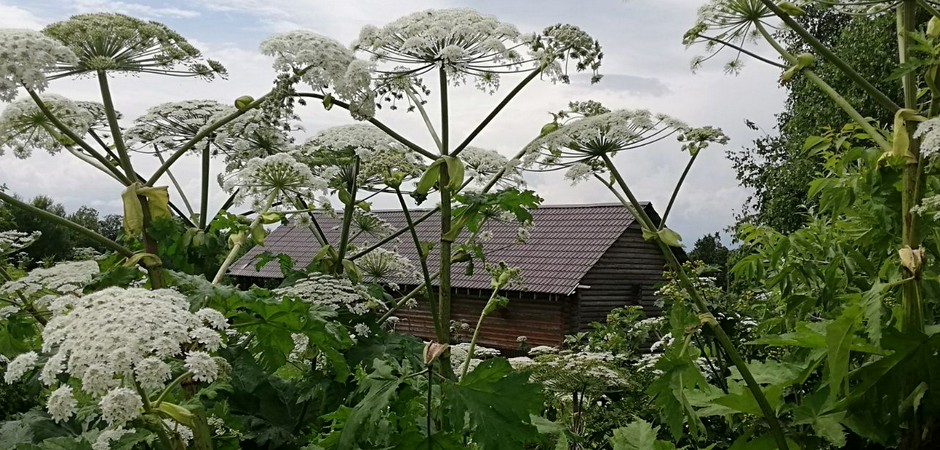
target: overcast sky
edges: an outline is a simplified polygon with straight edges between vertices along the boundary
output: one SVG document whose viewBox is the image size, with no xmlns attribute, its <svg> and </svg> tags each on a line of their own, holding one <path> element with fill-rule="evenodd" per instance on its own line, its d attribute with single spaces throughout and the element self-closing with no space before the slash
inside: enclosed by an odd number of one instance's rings
<svg viewBox="0 0 940 450">
<path fill-rule="evenodd" d="M 365 24 L 381 26 L 401 16 L 428 8 L 470 7 L 515 25 L 523 32 L 534 32 L 556 23 L 569 23 L 580 27 L 599 40 L 604 49 L 603 80 L 593 86 L 586 77 L 574 77 L 570 85 L 554 85 L 547 81 L 530 84 L 473 143 L 511 156 L 537 134 L 543 124 L 551 120 L 548 112 L 563 109 L 569 100 L 597 100 L 614 109 L 648 109 L 677 117 L 694 126 L 712 125 L 722 128 L 732 139 L 726 148 L 712 147 L 696 163 L 677 202 L 669 225 L 681 234 L 688 247 L 701 235 L 728 227 L 749 193 L 738 186 L 724 150 L 748 145 L 757 135 L 743 125 L 746 118 L 770 130 L 786 95 L 777 85 L 778 70 L 751 62 L 739 76 L 724 75 L 721 60 L 692 73 L 688 63 L 700 49 L 685 49 L 680 38 L 693 23 L 700 0 L 436 1 L 194 0 L 182 1 L 0 0 L 0 28 L 39 28 L 77 13 L 119 12 L 167 24 L 190 40 L 208 57 L 221 61 L 231 73 L 228 79 L 211 82 L 154 76 L 118 77 L 111 83 L 116 105 L 128 123 L 151 106 L 166 102 L 207 98 L 230 104 L 240 95 L 260 96 L 268 90 L 275 76 L 269 59 L 257 51 L 260 42 L 275 33 L 304 28 L 350 44 Z M 26 160 L 18 160 L 9 152 L 0 158 L 0 183 L 24 198 L 45 194 L 63 203 L 70 211 L 82 205 L 92 206 L 104 214 L 120 212 L 120 185 L 65 153 L 54 156 L 38 152 Z M 617 161 L 635 193 L 662 211 L 688 156 L 672 142 L 618 155 Z M 470 87 L 452 89 L 451 112 L 452 140 L 460 142 L 515 83 L 513 79 L 503 79 L 503 90 L 491 97 Z M 615 202 L 615 198 L 594 181 L 572 187 L 558 174 L 527 175 L 528 184 L 550 204 Z M 419 144 L 431 144 L 419 115 L 381 110 L 377 117 Z M 301 110 L 307 132 L 352 122 L 348 114 L 337 108 L 328 112 L 317 105 Z M 94 79 L 54 81 L 47 90 L 76 100 L 101 100 Z M 198 161 L 181 160 L 173 171 L 191 196 L 198 196 Z M 138 156 L 134 163 L 142 173 L 150 173 L 157 164 L 151 157 Z M 216 185 L 212 207 L 225 200 Z M 393 206 L 393 202 L 380 202 L 378 206 Z"/>
</svg>

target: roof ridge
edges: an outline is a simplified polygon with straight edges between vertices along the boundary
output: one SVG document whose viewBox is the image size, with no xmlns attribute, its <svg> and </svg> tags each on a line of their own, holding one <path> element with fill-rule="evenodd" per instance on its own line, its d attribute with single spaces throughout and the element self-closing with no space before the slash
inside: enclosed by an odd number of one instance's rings
<svg viewBox="0 0 940 450">
<path fill-rule="evenodd" d="M 542 204 L 533 210 L 546 209 L 572 209 L 581 208 L 614 207 L 624 207 L 620 202 L 600 202 L 596 203 L 577 204 L 573 203 L 569 204 Z M 371 211 L 376 213 L 383 212 L 401 212 L 401 208 L 391 208 L 389 209 L 372 209 Z M 408 208 L 409 212 L 426 212 L 434 210 L 436 208 Z M 653 204 L 649 201 L 641 201 L 640 203 L 645 207 Z"/>
</svg>

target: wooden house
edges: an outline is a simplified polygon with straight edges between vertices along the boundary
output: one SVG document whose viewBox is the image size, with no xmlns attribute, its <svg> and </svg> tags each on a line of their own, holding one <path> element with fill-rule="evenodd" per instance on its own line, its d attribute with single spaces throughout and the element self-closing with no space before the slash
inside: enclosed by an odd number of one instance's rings
<svg viewBox="0 0 940 450">
<path fill-rule="evenodd" d="M 518 336 L 525 336 L 527 346 L 562 344 L 565 335 L 589 329 L 591 323 L 604 320 L 611 309 L 628 305 L 641 305 L 650 316 L 659 314 L 654 295 L 655 286 L 662 281 L 665 260 L 655 244 L 642 238 L 640 225 L 621 204 L 595 204 L 591 205 L 544 205 L 532 212 L 534 225 L 525 244 L 517 240 L 518 225 L 491 221 L 484 227 L 493 235 L 484 245 L 488 261 L 494 263 L 501 261 L 521 269 L 524 289 L 502 292 L 510 301 L 509 306 L 494 313 L 485 320 L 479 341 L 481 345 L 502 350 L 515 350 L 519 348 Z M 275 261 L 256 271 L 258 256 L 265 252 L 290 255 L 298 268 L 310 263 L 321 247 L 308 227 L 291 225 L 280 226 L 268 236 L 264 245 L 252 249 L 231 267 L 230 275 L 254 281 L 261 279 L 279 279 L 282 275 Z M 453 270 L 452 320 L 474 326 L 484 305 L 491 294 L 490 276 L 478 266 L 471 277 L 466 274 L 465 264 L 456 264 Z M 431 340 L 434 335 L 426 300 L 421 298 L 417 308 L 399 311 L 396 330 Z M 420 240 L 434 242 L 439 239 L 439 221 L 433 216 L 416 226 Z M 320 215 L 317 221 L 330 242 L 338 242 L 341 219 Z M 418 267 L 417 252 L 408 234 L 403 234 L 393 246 Z M 376 211 L 377 215 L 398 229 L 405 225 L 402 211 Z M 418 284 L 418 280 L 388 279 L 405 290 Z M 353 242 L 359 245 L 378 241 L 375 237 L 360 236 Z M 439 262 L 433 250 L 428 262 L 433 273 Z M 658 216 L 650 204 L 645 204 L 646 212 L 658 222 Z M 419 217 L 428 211 L 414 210 L 411 217 Z"/>
</svg>

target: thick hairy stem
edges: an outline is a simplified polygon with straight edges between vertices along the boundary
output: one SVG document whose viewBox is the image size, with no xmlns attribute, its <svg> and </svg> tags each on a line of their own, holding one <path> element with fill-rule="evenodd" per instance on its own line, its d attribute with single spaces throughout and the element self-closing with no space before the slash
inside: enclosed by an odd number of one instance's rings
<svg viewBox="0 0 940 450">
<path fill-rule="evenodd" d="M 1 191 L 0 192 L 0 200 L 20 209 L 24 210 L 38 217 L 69 229 L 122 255 L 126 257 L 131 257 L 134 253 L 130 250 L 114 241 L 100 234 L 86 228 L 76 223 L 45 210 L 36 207 L 23 202 Z"/>
<path fill-rule="evenodd" d="M 374 117 L 367 120 L 367 121 L 378 128 L 403 145 L 423 156 L 432 160 L 437 159 L 437 156 L 402 136 Z M 298 93 L 294 96 L 301 97 L 315 98 L 322 100 L 325 96 L 321 94 L 311 93 Z M 333 98 L 332 104 L 348 110 L 349 104 Z"/>
<path fill-rule="evenodd" d="M 103 70 L 97 70 L 97 76 L 101 93 L 106 117 L 115 147 L 118 153 L 120 164 L 124 171 L 128 180 L 136 180 L 136 173 L 133 168 L 128 151 L 122 136 L 122 131 L 118 122 L 117 115 L 113 102 L 109 86 L 107 73 Z"/>
<path fill-rule="evenodd" d="M 484 306 L 477 323 L 467 351 L 467 355 L 461 370 L 460 377 L 461 379 L 468 373 L 470 362 L 474 354 L 476 346 L 482 326 L 484 320 L 487 314 L 487 306 L 496 296 L 498 291 L 494 289 L 490 297 Z"/>
<path fill-rule="evenodd" d="M 351 176 L 347 186 L 349 197 L 348 201 L 345 205 L 344 210 L 344 216 L 342 225 L 340 241 L 338 250 L 338 273 L 342 273 L 343 269 L 342 262 L 346 255 L 348 246 L 350 241 L 350 229 L 353 215 L 356 204 L 356 197 L 358 188 L 357 181 L 359 172 L 360 158 L 356 156 L 353 164 L 353 168 Z"/>
<path fill-rule="evenodd" d="M 685 168 L 676 185 L 660 222 L 660 229 L 665 228 L 666 226 L 666 221 L 671 211 L 680 190 L 692 166 L 700 153 L 701 152 L 695 152 L 690 158 Z"/>
<path fill-rule="evenodd" d="M 422 250 L 421 242 L 417 233 L 414 221 L 413 221 L 405 200 L 399 188 L 395 187 L 395 191 L 406 220 L 407 228 L 410 232 L 415 247 L 418 251 L 420 264 L 430 311 L 435 328 L 435 332 L 439 336 L 443 335 L 440 329 L 441 324 L 437 306 L 431 297 L 431 293 L 433 293 L 432 279 L 430 273 L 427 262 L 427 256 Z"/>
<path fill-rule="evenodd" d="M 210 151 L 211 141 L 207 141 L 202 153 L 202 170 L 200 210 L 199 219 L 199 229 L 205 229 L 208 222 L 208 203 L 209 189 L 210 167 Z"/>
<path fill-rule="evenodd" d="M 244 244 L 244 240 L 235 242 L 235 243 L 213 279 L 212 284 L 220 284 L 229 267 L 234 261 L 241 248 Z M 272 206 L 277 195 L 277 191 L 273 191 L 267 198 L 262 208 L 257 214 L 255 218 L 249 226 L 249 231 L 260 225 L 263 216 Z M 246 237 L 247 239 L 251 237 Z"/>
<path fill-rule="evenodd" d="M 670 247 L 659 238 L 655 240 L 666 260 L 668 267 L 675 272 L 680 284 L 689 295 L 704 322 L 713 333 L 731 361 L 739 371 L 757 403 L 770 429 L 779 448 L 783 450 L 789 449 L 786 439 L 775 412 L 741 356 L 736 349 L 728 336 L 714 318 L 701 294 L 695 286 Z M 656 226 L 632 192 L 608 156 L 604 154 L 602 158 L 621 189 L 628 199 L 643 227 L 649 230 L 657 230 Z"/>
<path fill-rule="evenodd" d="M 503 109 L 519 92 L 536 77 L 543 72 L 547 66 L 543 64 L 533 71 L 527 76 L 511 91 L 503 99 L 464 140 L 454 150 L 450 156 L 456 156 L 466 148 L 472 141 Z"/>
<path fill-rule="evenodd" d="M 452 223 L 452 194 L 450 186 L 451 181 L 446 163 L 439 166 L 440 173 L 439 182 L 440 188 L 441 208 L 440 229 L 441 233 L 440 244 L 440 276 L 438 297 L 439 297 L 438 307 L 441 325 L 441 331 L 438 336 L 439 343 L 448 344 L 450 340 L 452 262 L 452 242 L 445 237 L 451 231 Z M 442 66 L 439 71 L 441 107 L 441 141 L 440 154 L 448 157 L 450 132 L 449 127 L 449 111 L 447 81 L 446 72 Z M 441 357 L 443 374 L 448 378 L 453 378 L 453 371 L 450 364 L 450 356 L 448 351 Z"/>
<path fill-rule="evenodd" d="M 146 252 L 155 255 L 159 256 L 159 249 L 157 243 L 153 240 L 148 231 L 152 220 L 149 208 L 149 201 L 145 196 L 139 195 L 138 198 L 141 204 L 143 216 L 143 224 L 142 239 L 144 246 Z M 161 266 L 145 266 L 153 289 L 160 289 L 166 287 L 164 272 Z"/>
<path fill-rule="evenodd" d="M 125 186 L 130 185 L 130 182 L 125 175 L 120 172 L 112 163 L 105 158 L 101 157 L 96 150 L 77 134 L 57 118 L 34 90 L 26 88 L 26 90 L 37 106 L 56 128 L 80 147 L 91 155 L 99 155 L 101 161 L 111 172 L 115 174 Z"/>
<path fill-rule="evenodd" d="M 919 248 L 921 241 L 921 221 L 918 215 L 911 213 L 911 209 L 921 202 L 919 197 L 924 190 L 921 185 L 924 181 L 921 175 L 922 169 L 919 139 L 914 139 L 912 135 L 916 128 L 916 124 L 908 121 L 907 130 L 910 142 L 908 151 L 912 157 L 908 158 L 902 173 L 902 199 L 901 203 L 902 225 L 902 245 L 915 249 Z M 918 274 L 904 266 L 905 276 L 919 278 L 912 283 L 905 284 L 902 288 L 902 304 L 903 314 L 901 329 L 906 332 L 923 332 L 925 326 L 922 287 Z M 899 63 L 902 67 L 909 62 L 910 33 L 915 29 L 916 0 L 904 0 L 897 9 L 898 19 L 897 24 L 899 55 Z M 917 109 L 918 90 L 916 76 L 912 71 L 902 77 L 905 108 Z"/>
<path fill-rule="evenodd" d="M 801 72 L 806 78 L 825 94 L 851 118 L 855 122 L 865 130 L 877 144 L 881 147 L 883 151 L 890 151 L 892 147 L 878 130 L 864 117 L 840 94 L 830 85 L 823 80 L 809 68 L 804 68 Z M 755 27 L 768 43 L 787 61 L 792 64 L 795 64 L 797 60 L 795 56 L 786 51 L 759 22 Z"/>
<path fill-rule="evenodd" d="M 872 85 L 869 81 L 862 76 L 843 60 L 837 56 L 789 15 L 776 5 L 773 0 L 761 0 L 762 3 L 776 15 L 792 30 L 796 33 L 811 47 L 827 60 L 834 65 L 890 113 L 894 114 L 900 107 L 885 94 Z"/>
</svg>

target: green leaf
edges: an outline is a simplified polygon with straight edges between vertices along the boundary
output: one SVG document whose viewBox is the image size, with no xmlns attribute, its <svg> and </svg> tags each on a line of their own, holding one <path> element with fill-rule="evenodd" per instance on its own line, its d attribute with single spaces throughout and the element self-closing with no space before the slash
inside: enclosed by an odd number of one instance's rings
<svg viewBox="0 0 940 450">
<path fill-rule="evenodd" d="M 449 183 L 448 187 L 455 191 L 460 188 L 463 183 L 465 175 L 465 170 L 463 162 L 458 158 L 450 156 L 442 156 L 446 164 L 448 172 Z"/>
<path fill-rule="evenodd" d="M 654 450 L 659 427 L 654 428 L 647 422 L 639 418 L 638 420 L 630 423 L 626 426 L 614 430 L 610 443 L 614 450 Z"/>
<path fill-rule="evenodd" d="M 531 441 L 538 436 L 538 430 L 531 422 L 531 415 L 539 413 L 542 407 L 541 385 L 528 382 L 528 376 L 514 371 L 505 359 L 498 358 L 484 361 L 457 383 L 445 383 L 445 396 L 450 399 L 450 410 L 448 414 L 453 424 L 459 428 L 468 427 L 473 441 L 479 444 L 482 450 L 511 450 L 523 448 L 523 444 Z"/>
<path fill-rule="evenodd" d="M 841 316 L 826 328 L 827 357 L 828 381 L 831 391 L 830 395 L 835 396 L 841 388 L 848 375 L 849 358 L 852 342 L 854 338 L 854 331 L 861 313 L 859 307 L 850 307 L 845 310 Z"/>
<path fill-rule="evenodd" d="M 193 414 L 187 409 L 178 405 L 163 401 L 156 409 L 162 414 L 178 423 L 190 428 L 194 428 Z"/>
<path fill-rule="evenodd" d="M 427 198 L 427 195 L 440 178 L 440 165 L 445 163 L 445 159 L 437 159 L 428 167 L 416 185 L 415 190 L 410 195 L 420 204 L 423 200 Z"/>
<path fill-rule="evenodd" d="M 404 382 L 403 378 L 394 374 L 391 366 L 384 361 L 376 359 L 373 364 L 374 369 L 362 383 L 359 390 L 366 390 L 366 395 L 352 410 L 342 430 L 339 440 L 339 448 L 350 449 L 357 448 L 356 442 L 360 436 L 359 430 L 380 422 L 381 418 L 397 393 L 399 386 Z"/>
</svg>

